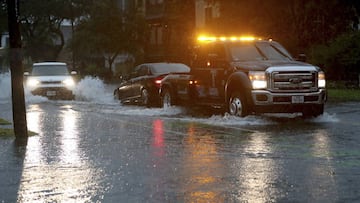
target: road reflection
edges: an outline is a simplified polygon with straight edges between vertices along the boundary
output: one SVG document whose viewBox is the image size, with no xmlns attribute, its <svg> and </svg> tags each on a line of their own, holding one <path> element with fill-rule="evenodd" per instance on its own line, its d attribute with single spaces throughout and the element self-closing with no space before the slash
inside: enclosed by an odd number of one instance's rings
<svg viewBox="0 0 360 203">
<path fill-rule="evenodd" d="M 164 131 L 163 120 L 159 119 L 157 119 L 153 121 L 153 136 L 152 145 L 155 150 L 155 156 L 159 157 L 163 157 L 165 152 L 164 151 Z"/>
<path fill-rule="evenodd" d="M 238 178 L 238 201 L 251 202 L 272 202 L 277 200 L 272 198 L 278 197 L 278 192 L 276 187 L 272 187 L 276 181 L 278 177 L 277 164 L 272 157 L 274 152 L 273 147 L 268 140 L 268 136 L 264 133 L 257 132 L 250 135 L 249 134 L 248 141 L 243 145 L 244 149 L 239 149 L 241 154 L 243 154 L 240 159 L 236 159 L 233 169 Z"/>
<path fill-rule="evenodd" d="M 103 191 L 104 190 L 101 186 L 100 181 L 101 174 L 86 161 L 86 157 L 81 152 L 79 130 L 77 124 L 78 120 L 77 113 L 70 108 L 65 106 L 61 111 L 61 115 L 52 122 L 43 122 L 47 119 L 51 119 L 51 115 L 47 114 L 37 105 L 33 105 L 29 107 L 27 115 L 29 129 L 38 133 L 40 135 L 29 138 L 24 164 L 18 196 L 18 202 L 92 202 L 101 200 Z M 54 150 L 57 153 L 49 153 Z"/>
<path fill-rule="evenodd" d="M 195 124 L 190 124 L 187 136 L 185 141 L 186 147 L 185 152 L 187 155 L 184 161 L 184 174 L 186 177 L 184 199 L 187 202 L 224 202 L 222 195 L 222 190 L 215 186 L 221 185 L 221 180 L 217 178 L 223 176 L 223 167 L 220 162 L 220 158 L 217 151 L 216 141 L 210 132 L 199 130 L 201 129 L 195 129 Z"/>
<path fill-rule="evenodd" d="M 331 141 L 329 134 L 326 130 L 317 130 L 314 134 L 314 143 L 311 149 L 312 156 L 318 160 L 309 171 L 311 177 L 314 177 L 306 180 L 305 183 L 307 186 L 307 188 L 313 188 L 308 193 L 325 201 L 335 201 L 335 199 L 328 199 L 327 194 L 331 193 L 334 197 L 338 197 L 337 193 L 338 190 L 335 178 L 335 173 L 336 169 L 335 169 L 333 161 L 334 159 L 332 150 Z"/>
</svg>

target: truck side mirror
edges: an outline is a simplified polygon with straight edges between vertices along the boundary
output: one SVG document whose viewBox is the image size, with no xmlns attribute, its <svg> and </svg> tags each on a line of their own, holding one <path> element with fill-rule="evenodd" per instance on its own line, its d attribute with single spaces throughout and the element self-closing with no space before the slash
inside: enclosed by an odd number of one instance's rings
<svg viewBox="0 0 360 203">
<path fill-rule="evenodd" d="M 305 54 L 298 54 L 298 57 L 296 59 L 297 61 L 306 62 L 307 58 Z"/>
</svg>

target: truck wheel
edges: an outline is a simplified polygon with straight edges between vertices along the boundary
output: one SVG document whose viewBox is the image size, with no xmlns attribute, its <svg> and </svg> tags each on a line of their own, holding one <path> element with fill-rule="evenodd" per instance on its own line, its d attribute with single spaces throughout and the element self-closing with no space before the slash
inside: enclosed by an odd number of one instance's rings
<svg viewBox="0 0 360 203">
<path fill-rule="evenodd" d="M 141 102 L 143 103 L 140 103 L 144 106 L 145 106 L 149 107 L 150 103 L 149 97 L 149 93 L 147 89 L 143 89 L 141 92 Z"/>
<path fill-rule="evenodd" d="M 245 101 L 245 97 L 240 94 L 240 93 L 236 91 L 232 93 L 229 99 L 228 106 L 228 111 L 230 115 L 238 116 L 243 117 L 247 116 L 249 114 L 249 110 L 248 106 Z"/>
<path fill-rule="evenodd" d="M 161 102 L 163 108 L 167 108 L 173 105 L 173 98 L 169 89 L 167 87 L 165 90 L 164 88 L 163 94 L 161 98 L 162 101 Z"/>
</svg>

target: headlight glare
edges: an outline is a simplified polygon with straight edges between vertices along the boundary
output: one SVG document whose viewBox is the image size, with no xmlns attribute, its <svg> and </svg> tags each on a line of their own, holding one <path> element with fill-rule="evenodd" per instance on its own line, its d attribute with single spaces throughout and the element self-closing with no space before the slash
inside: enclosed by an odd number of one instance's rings
<svg viewBox="0 0 360 203">
<path fill-rule="evenodd" d="M 325 75 L 325 73 L 321 71 L 322 72 L 318 72 L 318 87 L 321 88 L 325 88 L 326 84 Z"/>
<path fill-rule="evenodd" d="M 249 78 L 252 84 L 253 89 L 263 89 L 267 88 L 267 84 L 266 75 L 264 71 L 250 71 L 249 74 Z"/>
<path fill-rule="evenodd" d="M 39 80 L 33 79 L 28 79 L 27 82 L 27 86 L 31 87 L 35 87 L 41 82 Z"/>
<path fill-rule="evenodd" d="M 70 87 L 75 85 L 75 83 L 73 79 L 69 78 L 70 79 L 63 80 L 62 83 L 65 84 L 65 85 Z"/>
</svg>

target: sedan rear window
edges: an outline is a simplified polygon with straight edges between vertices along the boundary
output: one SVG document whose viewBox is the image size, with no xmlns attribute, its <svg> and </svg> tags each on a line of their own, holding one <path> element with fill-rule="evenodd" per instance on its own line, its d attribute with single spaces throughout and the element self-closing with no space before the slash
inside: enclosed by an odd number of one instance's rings
<svg viewBox="0 0 360 203">
<path fill-rule="evenodd" d="M 166 64 L 157 64 L 152 66 L 151 68 L 151 72 L 154 74 L 160 74 L 175 73 L 186 72 L 190 72 L 190 68 L 187 66 L 183 64 L 168 64 L 164 63 Z"/>
</svg>

